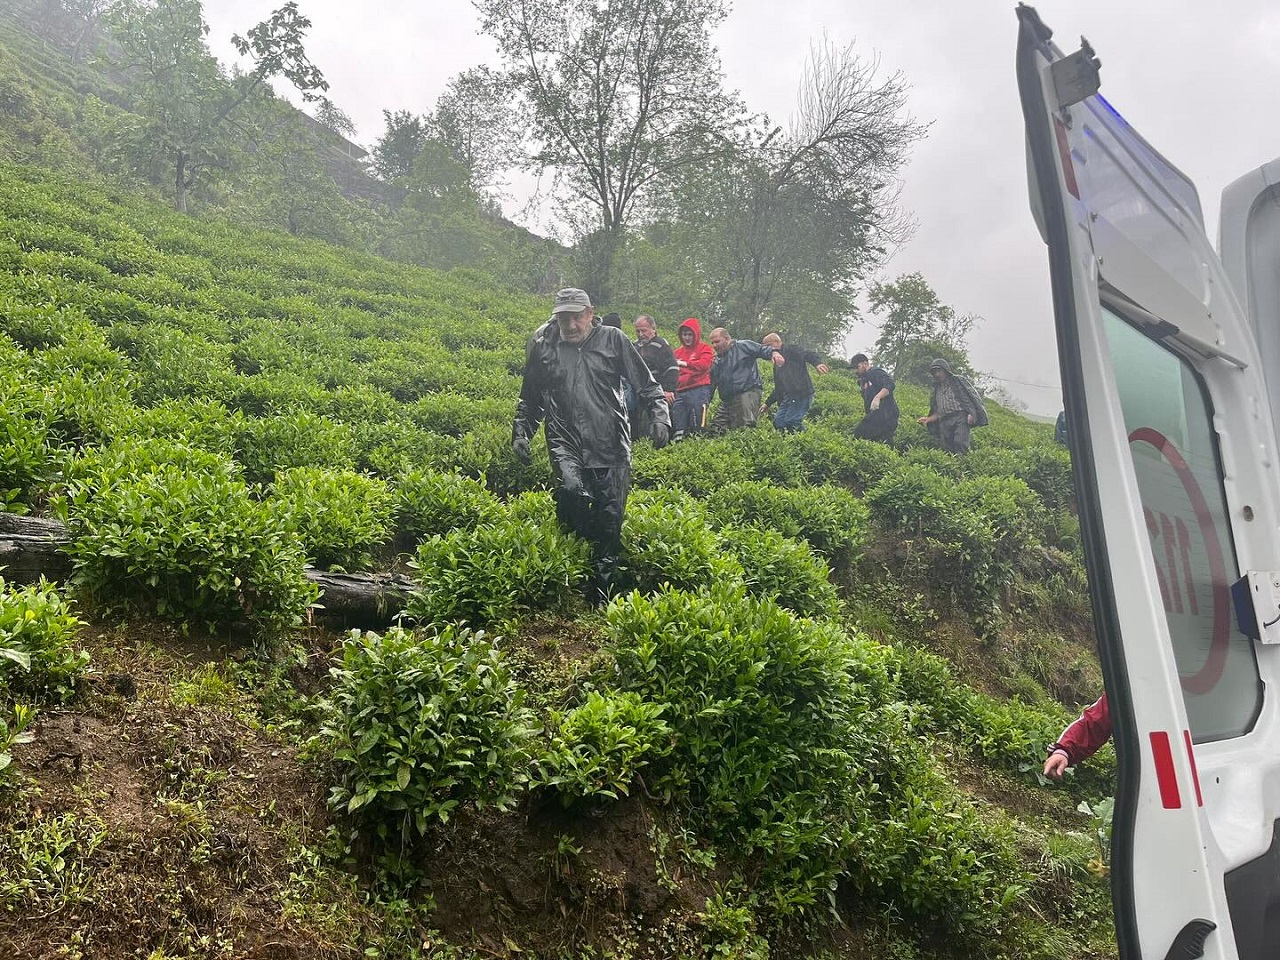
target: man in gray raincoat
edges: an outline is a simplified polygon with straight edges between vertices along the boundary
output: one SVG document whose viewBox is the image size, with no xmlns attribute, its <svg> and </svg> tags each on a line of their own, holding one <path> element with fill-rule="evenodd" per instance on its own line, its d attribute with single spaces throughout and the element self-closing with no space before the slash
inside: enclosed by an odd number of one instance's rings
<svg viewBox="0 0 1280 960">
<path fill-rule="evenodd" d="M 935 382 L 931 398 L 929 415 L 917 420 L 938 437 L 944 450 L 957 454 L 968 454 L 972 427 L 988 425 L 989 421 L 980 395 L 968 380 L 955 374 L 946 359 L 935 359 L 930 366 L 930 372 Z"/>
<path fill-rule="evenodd" d="M 638 407 L 646 413 L 650 436 L 656 448 L 667 445 L 670 423 L 666 397 L 634 346 L 620 329 L 606 326 L 596 319 L 589 297 L 582 289 L 564 288 L 556 295 L 553 317 L 528 340 L 522 388 L 513 428 L 513 452 L 527 462 L 531 441 L 543 420 L 555 484 L 554 495 L 559 523 L 591 544 L 596 575 L 591 599 L 599 604 L 608 599 L 620 550 L 623 517 L 630 484 L 631 436 L 623 383 L 631 384 Z"/>
</svg>

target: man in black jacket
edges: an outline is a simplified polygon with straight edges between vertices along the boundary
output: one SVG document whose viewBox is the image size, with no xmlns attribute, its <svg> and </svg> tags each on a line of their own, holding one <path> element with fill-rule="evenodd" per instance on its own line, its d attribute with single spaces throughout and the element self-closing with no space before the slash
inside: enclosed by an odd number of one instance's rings
<svg viewBox="0 0 1280 960">
<path fill-rule="evenodd" d="M 522 388 L 513 427 L 512 451 L 523 460 L 529 461 L 531 440 L 544 420 L 547 444 L 555 481 L 554 497 L 560 524 L 592 544 L 595 573 L 593 600 L 599 604 L 607 601 L 621 547 L 622 522 L 630 484 L 631 436 L 624 398 L 623 381 L 630 383 L 651 424 L 650 435 L 656 448 L 667 444 L 670 420 L 664 395 L 637 351 L 620 329 L 605 326 L 596 318 L 589 298 L 583 289 L 567 288 L 557 294 L 553 316 L 528 341 Z"/>
<path fill-rule="evenodd" d="M 712 434 L 721 434 L 728 430 L 756 426 L 763 390 L 763 383 L 757 364 L 759 360 L 771 360 L 777 368 L 786 363 L 781 353 L 773 348 L 751 340 L 734 340 L 723 326 L 712 330 L 711 343 L 716 355 L 711 368 L 711 386 L 720 398 L 720 404 L 712 420 L 711 429 Z"/>
<path fill-rule="evenodd" d="M 655 321 L 648 315 L 638 315 L 633 323 L 636 334 L 635 346 L 652 375 L 661 387 L 669 407 L 674 403 L 679 371 L 672 348 L 666 340 L 657 334 Z M 632 392 L 629 407 L 632 411 L 632 434 L 638 436 L 647 433 L 649 428 L 645 411 L 635 404 Z"/>
<path fill-rule="evenodd" d="M 894 397 L 894 380 L 884 369 L 872 366 L 867 355 L 859 353 L 851 359 L 851 364 L 859 378 L 859 385 L 864 399 L 864 417 L 854 432 L 857 438 L 892 444 L 901 413 Z"/>
<path fill-rule="evenodd" d="M 762 345 L 772 348 L 783 356 L 784 364 L 776 369 L 774 375 L 774 387 L 761 409 L 762 415 L 777 401 L 778 409 L 773 421 L 775 429 L 781 432 L 797 432 L 804 429 L 804 418 L 813 402 L 814 388 L 807 366 L 812 364 L 820 375 L 824 375 L 830 370 L 818 354 L 797 344 L 784 344 L 780 335 L 775 332 L 764 336 Z"/>
</svg>

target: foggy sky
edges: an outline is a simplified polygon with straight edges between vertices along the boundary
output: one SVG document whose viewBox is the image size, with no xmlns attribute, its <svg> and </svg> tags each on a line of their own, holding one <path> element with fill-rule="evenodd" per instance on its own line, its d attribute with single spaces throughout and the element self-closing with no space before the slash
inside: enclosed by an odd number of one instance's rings
<svg viewBox="0 0 1280 960">
<path fill-rule="evenodd" d="M 1014 75 L 1016 16 L 1009 0 L 794 0 L 739 0 L 717 36 L 728 88 L 739 90 L 749 108 L 786 121 L 812 40 L 824 35 L 840 45 L 854 40 L 863 56 L 879 56 L 883 72 L 902 71 L 911 85 L 911 113 L 933 125 L 903 174 L 902 202 L 916 218 L 917 231 L 884 268 L 886 278 L 918 269 L 953 308 L 985 318 L 969 342 L 975 366 L 1000 378 L 1033 412 L 1054 414 L 1060 406 L 1046 254 L 1028 211 L 1022 120 Z M 1035 4 L 1063 50 L 1074 51 L 1085 34 L 1102 62 L 1102 92 L 1139 132 L 1197 183 L 1210 236 L 1216 239 L 1219 196 L 1226 183 L 1280 154 L 1275 101 L 1280 63 L 1280 10 L 1262 0 L 1167 0 L 1142 4 L 1097 0 L 1043 0 Z M 368 146 L 382 133 L 382 109 L 428 111 L 451 75 L 478 63 L 498 63 L 493 42 L 477 34 L 474 10 L 466 0 L 414 3 L 407 0 L 299 0 L 299 9 L 313 21 L 306 49 L 331 84 L 329 95 L 357 123 L 357 141 Z M 205 0 L 211 47 L 227 63 L 234 57 L 228 38 L 265 18 L 280 0 Z M 847 344 L 849 353 L 872 346 L 874 326 L 857 324 Z"/>
</svg>

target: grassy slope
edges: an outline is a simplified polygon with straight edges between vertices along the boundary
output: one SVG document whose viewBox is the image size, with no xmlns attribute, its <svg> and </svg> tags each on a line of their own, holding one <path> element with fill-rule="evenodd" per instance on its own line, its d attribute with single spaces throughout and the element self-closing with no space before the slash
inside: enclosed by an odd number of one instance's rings
<svg viewBox="0 0 1280 960">
<path fill-rule="evenodd" d="M 683 829 L 673 810 L 634 799 L 584 821 L 539 811 L 465 815 L 439 835 L 416 894 L 380 887 L 370 851 L 356 848 L 344 866 L 343 833 L 324 808 L 323 771 L 296 761 L 297 746 L 314 727 L 313 702 L 337 639 L 320 629 L 299 634 L 268 662 L 137 619 L 126 622 L 95 615 L 85 638 L 97 671 L 70 709 L 48 712 L 17 761 L 27 786 L 5 800 L 0 892 L 14 913 L 0 923 L 0 935 L 38 957 L 65 943 L 84 943 L 87 955 L 222 956 L 356 955 L 369 947 L 400 957 L 452 940 L 493 956 L 537 947 L 543 956 L 582 955 L 590 944 L 626 957 L 637 942 L 660 955 L 679 955 L 705 926 L 704 902 L 722 876 L 675 840 Z M 0 178 L 0 301 L 10 342 L 0 350 L 7 373 L 43 390 L 45 405 L 24 424 L 46 432 L 44 452 L 51 472 L 75 449 L 134 434 L 177 435 L 244 458 L 243 437 L 262 423 L 289 424 L 303 411 L 335 447 L 318 452 L 285 430 L 275 459 L 257 470 L 313 460 L 347 462 L 394 480 L 423 463 L 484 474 L 500 493 L 545 484 L 546 459 L 521 469 L 504 450 L 524 335 L 545 313 L 544 303 L 499 292 L 484 278 L 435 274 L 281 237 L 180 220 L 159 206 L 11 167 Z M 874 637 L 945 652 L 963 679 L 1000 699 L 1015 691 L 1039 705 L 1050 725 L 1068 714 L 1053 699 L 1084 700 L 1097 683 L 1077 594 L 1043 596 L 1045 579 L 1022 575 L 1002 591 L 1003 617 L 978 640 L 974 620 L 947 595 L 912 577 L 912 540 L 882 531 L 862 555 L 838 569 L 852 622 Z M 1045 956 L 1097 956 L 1107 952 L 1105 892 L 1084 869 L 1090 850 L 1067 794 L 1039 789 L 976 743 L 940 733 L 932 742 L 940 767 L 980 815 L 1013 831 L 1037 884 L 1010 950 L 1044 914 L 1036 951 Z M 562 703 L 601 643 L 602 623 L 526 622 L 510 640 L 520 677 L 537 698 Z M 869 901 L 849 908 L 851 933 L 773 937 L 775 953 L 869 956 L 947 953 Z M 821 469 L 762 453 L 773 436 L 766 427 L 758 437 L 705 444 L 714 478 L 740 471 L 804 488 Z M 845 447 L 860 404 L 845 373 L 821 380 L 814 426 L 792 451 L 834 440 Z M 995 426 L 975 436 L 990 451 L 1046 444 L 1047 428 L 995 410 Z M 905 457 L 948 470 L 914 428 L 904 427 Z M 667 462 L 644 447 L 636 465 L 642 485 Z M 22 491 L 39 510 L 51 475 Z M 904 389 L 904 408 L 921 406 L 924 392 Z"/>
</svg>

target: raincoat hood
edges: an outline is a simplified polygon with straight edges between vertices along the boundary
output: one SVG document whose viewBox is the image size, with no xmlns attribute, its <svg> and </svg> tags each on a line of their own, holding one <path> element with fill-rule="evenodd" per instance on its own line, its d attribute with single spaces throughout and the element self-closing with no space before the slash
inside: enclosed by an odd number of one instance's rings
<svg viewBox="0 0 1280 960">
<path fill-rule="evenodd" d="M 702 342 L 700 322 L 697 318 L 688 318 L 680 325 L 679 330 L 683 330 L 687 328 L 692 330 L 695 338 L 694 343 L 695 345 Z"/>
</svg>

